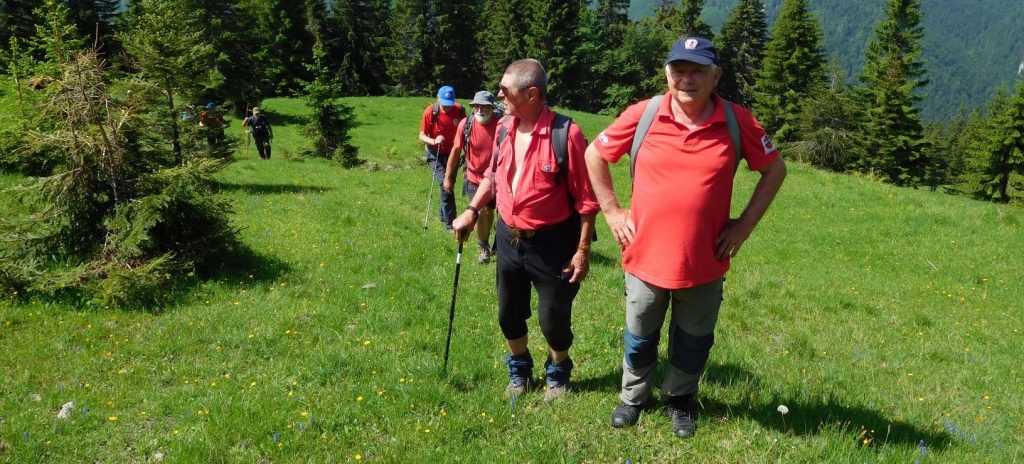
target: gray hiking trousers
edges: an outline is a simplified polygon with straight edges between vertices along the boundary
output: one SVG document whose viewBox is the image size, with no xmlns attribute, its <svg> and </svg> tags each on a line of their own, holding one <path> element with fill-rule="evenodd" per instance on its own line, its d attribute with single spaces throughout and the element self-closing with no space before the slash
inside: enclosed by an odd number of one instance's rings
<svg viewBox="0 0 1024 464">
<path fill-rule="evenodd" d="M 671 302 L 671 314 L 669 332 L 668 362 L 662 381 L 662 399 L 696 393 L 699 379 L 705 368 L 714 339 L 713 334 L 722 300 L 723 278 L 699 286 L 674 290 L 663 289 L 645 282 L 627 272 L 625 276 L 626 300 L 626 328 L 624 336 L 625 348 L 620 398 L 625 404 L 639 405 L 647 401 L 651 396 L 657 364 L 658 346 L 662 325 Z"/>
</svg>

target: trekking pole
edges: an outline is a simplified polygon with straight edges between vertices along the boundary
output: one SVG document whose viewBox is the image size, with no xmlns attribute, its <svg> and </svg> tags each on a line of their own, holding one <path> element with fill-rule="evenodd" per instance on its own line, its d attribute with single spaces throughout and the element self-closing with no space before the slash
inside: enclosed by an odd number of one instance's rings
<svg viewBox="0 0 1024 464">
<path fill-rule="evenodd" d="M 433 175 L 435 170 L 430 166 L 429 159 L 429 148 L 425 143 L 425 148 L 428 153 L 428 165 L 430 177 L 430 182 L 428 185 L 428 196 L 423 223 L 423 229 L 426 230 L 427 228 L 427 224 L 432 197 L 432 190 L 433 190 L 435 181 Z M 437 161 L 435 158 L 435 164 Z"/>
<path fill-rule="evenodd" d="M 448 332 L 444 356 L 443 373 L 446 373 L 453 327 L 453 323 L 455 315 L 455 310 L 457 291 L 460 271 L 463 246 L 464 241 L 459 240 L 458 245 L 458 250 L 456 260 L 456 264 L 449 316 Z"/>
</svg>

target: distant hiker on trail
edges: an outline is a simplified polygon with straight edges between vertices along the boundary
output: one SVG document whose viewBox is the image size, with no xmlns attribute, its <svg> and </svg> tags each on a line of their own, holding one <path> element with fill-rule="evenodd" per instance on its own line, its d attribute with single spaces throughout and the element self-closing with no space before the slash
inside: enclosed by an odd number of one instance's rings
<svg viewBox="0 0 1024 464">
<path fill-rule="evenodd" d="M 462 194 L 470 199 L 474 198 L 485 172 L 491 163 L 494 146 L 494 140 L 499 117 L 496 112 L 495 97 L 491 92 L 483 90 L 476 93 L 471 105 L 473 109 L 473 117 L 464 119 L 458 126 L 453 148 L 447 162 L 443 187 L 444 191 L 451 193 L 461 153 L 465 155 L 465 177 Z M 495 203 L 494 198 L 479 210 L 479 219 L 476 224 L 477 242 L 479 251 L 478 263 L 483 264 L 488 262 L 494 253 L 489 244 L 490 229 L 492 225 Z"/>
<path fill-rule="evenodd" d="M 261 111 L 260 107 L 252 107 L 252 115 L 244 119 L 242 123 L 243 127 L 250 127 L 254 143 L 261 159 L 269 160 L 271 156 L 271 142 L 273 139 L 273 133 L 272 128 L 266 116 Z"/>
<path fill-rule="evenodd" d="M 214 102 L 209 102 L 200 114 L 199 121 L 199 126 L 206 128 L 208 145 L 211 147 L 224 140 L 224 127 L 225 122 L 221 113 Z"/>
<path fill-rule="evenodd" d="M 512 62 L 501 79 L 499 96 L 505 101 L 507 113 L 497 128 L 497 150 L 468 208 L 453 222 L 457 240 L 465 240 L 478 219 L 479 211 L 495 197 L 500 218 L 496 227 L 498 321 L 510 351 L 505 360 L 510 374 L 506 394 L 517 396 L 525 392 L 533 374 L 533 359 L 528 349 L 527 319 L 531 316 L 531 286 L 537 291 L 539 325 L 550 349 L 544 368 L 547 388 L 543 399 L 550 401 L 565 396 L 574 365 L 568 352 L 573 342 L 571 320 L 572 304 L 589 269 L 590 243 L 598 204 L 589 183 L 584 153 L 587 142 L 578 126 L 565 116 L 556 114 L 545 105 L 547 74 L 539 61 L 529 59 Z"/>
<path fill-rule="evenodd" d="M 443 86 L 438 90 L 437 101 L 424 108 L 419 135 L 419 139 L 425 146 L 428 164 L 432 170 L 439 189 L 439 218 L 448 230 L 452 231 L 452 222 L 455 216 L 455 201 L 454 196 L 450 191 L 446 191 L 443 186 L 448 158 L 452 150 L 455 140 L 457 126 L 466 116 L 464 108 L 455 101 L 455 90 L 450 86 Z"/>
<path fill-rule="evenodd" d="M 724 276 L 731 262 L 772 202 L 786 177 L 786 165 L 761 125 L 748 110 L 723 99 L 713 92 L 723 71 L 717 65 L 717 53 L 711 42 L 701 37 L 682 37 L 673 45 L 664 65 L 668 92 L 628 107 L 585 151 L 590 178 L 608 224 L 621 249 L 625 279 L 625 348 L 620 400 L 611 417 L 611 425 L 617 428 L 635 425 L 642 410 L 651 407 L 659 338 L 668 307 L 672 307 L 669 332 L 668 362 L 662 382 L 661 397 L 676 436 L 686 438 L 695 435 L 698 382 L 707 364 L 722 299 Z M 735 173 L 742 157 L 750 169 L 762 174 L 749 202 L 737 220 L 729 215 Z M 620 206 L 613 189 L 608 162 L 615 162 L 629 152 L 634 180 L 629 210 Z"/>
</svg>

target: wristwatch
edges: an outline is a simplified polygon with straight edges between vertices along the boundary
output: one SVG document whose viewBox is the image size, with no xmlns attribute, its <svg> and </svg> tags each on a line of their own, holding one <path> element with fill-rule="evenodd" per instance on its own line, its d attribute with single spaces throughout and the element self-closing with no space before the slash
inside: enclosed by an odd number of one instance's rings
<svg viewBox="0 0 1024 464">
<path fill-rule="evenodd" d="M 472 211 L 474 215 L 474 220 L 478 218 L 479 214 L 479 209 L 471 205 L 470 205 L 466 207 L 468 211 Z"/>
</svg>

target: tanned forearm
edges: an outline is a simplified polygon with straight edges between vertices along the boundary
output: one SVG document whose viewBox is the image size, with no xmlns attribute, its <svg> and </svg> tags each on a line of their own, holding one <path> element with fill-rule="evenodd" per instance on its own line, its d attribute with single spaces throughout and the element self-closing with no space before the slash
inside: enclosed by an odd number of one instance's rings
<svg viewBox="0 0 1024 464">
<path fill-rule="evenodd" d="M 615 194 L 608 162 L 603 158 L 592 143 L 586 150 L 585 157 L 589 173 L 590 181 L 602 211 L 609 212 L 614 212 L 620 209 L 619 203 Z"/>
<path fill-rule="evenodd" d="M 748 204 L 739 218 L 737 220 L 751 230 L 756 226 L 771 204 L 779 191 L 788 171 L 781 157 L 774 161 L 761 171 L 761 177 L 755 187 L 754 191 Z"/>
</svg>

